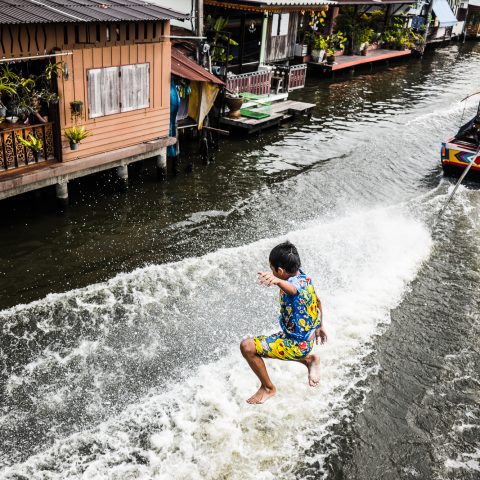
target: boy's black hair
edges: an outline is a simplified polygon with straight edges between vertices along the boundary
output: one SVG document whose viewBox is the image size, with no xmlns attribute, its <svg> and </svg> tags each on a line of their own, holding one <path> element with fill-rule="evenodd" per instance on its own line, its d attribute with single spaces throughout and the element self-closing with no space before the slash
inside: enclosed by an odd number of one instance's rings
<svg viewBox="0 0 480 480">
<path fill-rule="evenodd" d="M 293 274 L 297 272 L 301 266 L 301 261 L 297 249 L 293 244 L 287 241 L 274 247 L 271 251 L 269 257 L 269 262 L 276 270 L 281 267 L 288 273 Z"/>
</svg>

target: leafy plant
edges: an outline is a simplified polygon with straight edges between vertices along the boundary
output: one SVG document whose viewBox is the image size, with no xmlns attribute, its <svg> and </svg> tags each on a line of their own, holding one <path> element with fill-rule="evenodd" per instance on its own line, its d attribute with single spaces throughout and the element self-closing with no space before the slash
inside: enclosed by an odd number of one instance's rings
<svg viewBox="0 0 480 480">
<path fill-rule="evenodd" d="M 28 136 L 29 140 L 25 139 L 22 137 L 18 135 L 17 138 L 20 143 L 26 147 L 30 149 L 35 153 L 42 151 L 43 147 L 43 141 L 39 138 L 33 135 L 34 134 L 29 134 Z"/>
<path fill-rule="evenodd" d="M 63 75 L 64 69 L 64 61 L 60 61 L 56 63 L 49 62 L 49 63 L 45 69 L 45 76 L 47 80 L 50 80 L 55 77 L 58 77 L 60 71 Z"/>
<path fill-rule="evenodd" d="M 354 44 L 360 46 L 367 44 L 367 47 L 375 36 L 375 30 L 367 25 L 359 25 L 354 27 L 352 35 Z"/>
<path fill-rule="evenodd" d="M 225 29 L 229 22 L 229 18 L 218 17 L 215 21 L 210 15 L 207 19 L 207 23 L 210 29 L 213 33 L 213 42 L 212 40 L 213 50 L 211 56 L 213 62 L 222 62 L 224 63 L 233 59 L 233 55 L 229 54 L 227 60 L 226 50 L 226 46 L 238 46 L 238 43 L 225 33 Z"/>
<path fill-rule="evenodd" d="M 64 133 L 66 138 L 68 139 L 70 143 L 75 144 L 80 143 L 80 141 L 86 138 L 90 135 L 90 132 L 86 131 L 85 127 L 78 127 L 75 125 L 69 129 L 65 129 Z"/>
<path fill-rule="evenodd" d="M 325 38 L 327 45 L 326 51 L 327 55 L 335 55 L 336 50 L 344 50 L 347 39 L 342 32 L 338 32 L 330 35 Z"/>
<path fill-rule="evenodd" d="M 328 46 L 328 43 L 327 38 L 329 37 L 324 37 L 321 35 L 316 35 L 314 39 L 312 44 L 312 48 L 315 50 L 327 50 Z"/>
</svg>

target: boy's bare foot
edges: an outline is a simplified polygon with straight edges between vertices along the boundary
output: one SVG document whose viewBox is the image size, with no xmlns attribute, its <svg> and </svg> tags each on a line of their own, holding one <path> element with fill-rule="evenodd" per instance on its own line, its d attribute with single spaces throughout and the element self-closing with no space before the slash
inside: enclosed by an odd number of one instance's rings
<svg viewBox="0 0 480 480">
<path fill-rule="evenodd" d="M 309 385 L 313 387 L 318 386 L 320 381 L 320 358 L 318 354 L 310 354 L 306 359 L 306 365 L 308 369 L 308 375 Z"/>
<path fill-rule="evenodd" d="M 257 392 L 251 397 L 247 400 L 246 401 L 247 403 L 252 404 L 262 404 L 270 398 L 274 396 L 276 393 L 276 389 L 275 387 L 271 388 L 268 388 L 261 386 Z"/>
</svg>

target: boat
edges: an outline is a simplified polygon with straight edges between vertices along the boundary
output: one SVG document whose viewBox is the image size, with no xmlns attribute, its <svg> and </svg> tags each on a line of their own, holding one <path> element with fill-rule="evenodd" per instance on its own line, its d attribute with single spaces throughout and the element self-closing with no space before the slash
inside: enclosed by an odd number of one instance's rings
<svg viewBox="0 0 480 480">
<path fill-rule="evenodd" d="M 469 121 L 462 126 L 454 137 L 442 144 L 441 153 L 441 159 L 443 170 L 445 175 L 459 177 L 473 160 L 474 162 L 468 174 L 468 178 L 480 181 L 480 101 L 479 103 L 476 115 Z"/>
</svg>

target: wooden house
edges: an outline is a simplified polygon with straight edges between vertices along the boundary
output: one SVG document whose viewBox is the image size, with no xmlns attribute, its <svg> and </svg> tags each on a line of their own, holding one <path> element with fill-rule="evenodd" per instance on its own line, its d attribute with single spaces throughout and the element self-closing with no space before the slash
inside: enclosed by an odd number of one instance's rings
<svg viewBox="0 0 480 480">
<path fill-rule="evenodd" d="M 165 160 L 165 148 L 176 140 L 169 137 L 171 54 L 170 31 L 170 19 L 185 19 L 185 15 L 142 0 L 90 0 L 86 2 L 78 0 L 0 0 L 0 71 L 6 67 L 23 79 L 44 77 L 50 67 L 50 87 L 59 100 L 46 103 L 42 99 L 43 113 L 31 116 L 34 109 L 27 105 L 27 119 L 8 111 L 0 124 L 0 199 L 30 190 L 57 183 L 57 196 L 65 198 L 67 180 L 116 166 L 120 176 L 126 180 L 128 164 L 147 157 L 157 156 L 161 165 Z M 65 135 L 72 127 L 85 129 L 89 135 L 77 145 L 71 143 Z M 39 155 L 19 140 L 19 137 L 29 140 L 29 134 L 41 139 L 43 144 Z M 3 90 L 3 98 L 14 97 L 8 90 Z M 35 85 L 30 91 L 40 89 Z"/>
</svg>

